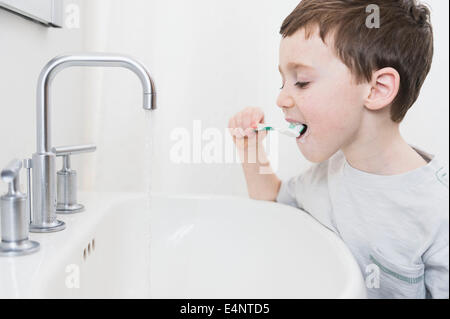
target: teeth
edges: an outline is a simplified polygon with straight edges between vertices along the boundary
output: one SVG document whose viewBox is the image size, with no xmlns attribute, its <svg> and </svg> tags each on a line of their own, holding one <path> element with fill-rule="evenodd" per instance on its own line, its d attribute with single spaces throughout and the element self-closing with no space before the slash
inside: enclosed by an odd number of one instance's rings
<svg viewBox="0 0 450 319">
<path fill-rule="evenodd" d="M 291 123 L 290 126 L 291 128 L 295 128 L 299 126 L 304 126 L 304 124 L 300 123 Z"/>
<path fill-rule="evenodd" d="M 304 136 L 307 130 L 308 130 L 308 126 L 306 124 L 299 122 L 290 122 L 289 129 L 288 129 L 291 134 L 291 132 L 296 135 L 294 136 L 297 137 L 299 139 L 303 136 Z M 294 132 L 296 133 L 293 133 Z"/>
</svg>

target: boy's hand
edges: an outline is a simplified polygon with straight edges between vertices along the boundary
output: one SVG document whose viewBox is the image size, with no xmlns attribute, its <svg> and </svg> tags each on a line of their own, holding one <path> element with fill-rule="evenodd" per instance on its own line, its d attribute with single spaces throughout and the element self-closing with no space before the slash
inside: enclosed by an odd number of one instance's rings
<svg viewBox="0 0 450 319">
<path fill-rule="evenodd" d="M 250 148 L 256 147 L 258 143 L 262 141 L 265 137 L 267 135 L 267 131 L 255 132 L 254 130 L 259 123 L 264 123 L 264 114 L 261 108 L 254 107 L 248 107 L 234 115 L 230 120 L 228 125 L 229 129 L 237 148 L 243 150 Z"/>
<path fill-rule="evenodd" d="M 281 182 L 271 169 L 265 150 L 260 144 L 267 135 L 267 131 L 254 132 L 254 130 L 259 123 L 264 123 L 264 114 L 261 108 L 254 107 L 249 107 L 239 112 L 230 119 L 228 127 L 232 136 L 241 160 L 244 173 L 250 198 L 259 200 L 276 201 L 277 196 L 280 188 Z"/>
</svg>

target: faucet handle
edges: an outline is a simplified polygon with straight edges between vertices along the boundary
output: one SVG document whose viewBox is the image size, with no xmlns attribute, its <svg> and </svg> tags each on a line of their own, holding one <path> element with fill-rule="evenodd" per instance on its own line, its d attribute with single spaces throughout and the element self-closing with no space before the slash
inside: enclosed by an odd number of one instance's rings
<svg viewBox="0 0 450 319">
<path fill-rule="evenodd" d="M 22 162 L 17 159 L 13 159 L 1 172 L 1 177 L 4 182 L 9 183 L 9 192 L 13 194 L 17 191 L 19 191 L 18 188 L 18 183 L 20 170 L 22 167 Z"/>
<path fill-rule="evenodd" d="M 77 174 L 75 170 L 71 169 L 70 164 L 70 155 L 88 152 L 92 152 L 96 150 L 96 146 L 92 144 L 86 145 L 53 147 L 51 151 L 59 157 L 63 157 L 63 166 L 61 170 L 57 171 L 57 204 L 56 211 L 60 214 L 71 214 L 81 212 L 84 210 L 84 206 L 78 203 L 77 202 Z"/>
<path fill-rule="evenodd" d="M 64 146 L 58 147 L 54 147 L 52 148 L 52 152 L 56 154 L 56 156 L 61 157 L 63 157 L 63 170 L 68 171 L 70 170 L 70 155 L 88 152 L 93 152 L 96 150 L 96 146 L 92 144 L 88 144 L 86 145 Z"/>
<path fill-rule="evenodd" d="M 0 197 L 1 240 L 0 245 L 0 256 L 16 256 L 30 254 L 39 250 L 39 243 L 28 240 L 29 228 L 29 216 L 27 210 L 27 196 L 19 191 L 19 181 L 20 171 L 22 167 L 22 160 L 14 159 L 1 172 L 1 179 L 8 183 L 8 192 Z"/>
<path fill-rule="evenodd" d="M 96 150 L 96 146 L 92 144 L 88 144 L 86 145 L 65 146 L 58 147 L 54 147 L 52 148 L 52 152 L 56 154 L 56 156 L 62 156 L 75 154 L 87 152 L 93 152 Z"/>
</svg>

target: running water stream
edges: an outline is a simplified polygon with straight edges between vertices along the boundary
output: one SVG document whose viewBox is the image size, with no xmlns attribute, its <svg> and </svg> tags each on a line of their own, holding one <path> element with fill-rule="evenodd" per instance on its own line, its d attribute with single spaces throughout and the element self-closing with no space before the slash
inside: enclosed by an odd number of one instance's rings
<svg viewBox="0 0 450 319">
<path fill-rule="evenodd" d="M 152 273 L 151 264 L 152 264 L 151 253 L 152 233 L 151 228 L 152 220 L 151 216 L 153 211 L 152 208 L 152 202 L 151 198 L 152 190 L 152 176 L 154 135 L 155 129 L 154 130 L 155 115 L 153 111 L 145 111 L 145 126 L 144 130 L 145 136 L 145 158 L 144 167 L 146 194 L 146 211 L 149 215 L 148 222 L 149 220 L 148 229 L 148 238 L 149 260 L 148 262 L 150 275 L 149 276 L 149 296 L 151 299 L 151 292 L 152 288 L 151 281 L 151 271 Z"/>
</svg>

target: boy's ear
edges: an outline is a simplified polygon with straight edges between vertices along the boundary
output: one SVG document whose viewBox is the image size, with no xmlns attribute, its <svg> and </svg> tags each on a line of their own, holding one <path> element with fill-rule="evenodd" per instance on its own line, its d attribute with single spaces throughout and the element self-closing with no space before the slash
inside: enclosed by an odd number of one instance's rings
<svg viewBox="0 0 450 319">
<path fill-rule="evenodd" d="M 387 106 L 391 105 L 398 93 L 400 84 L 400 75 L 395 69 L 390 67 L 386 67 L 379 70 L 373 73 L 371 82 L 370 83 L 370 91 L 365 101 L 365 105 L 368 109 L 373 110 L 379 110 Z"/>
</svg>

